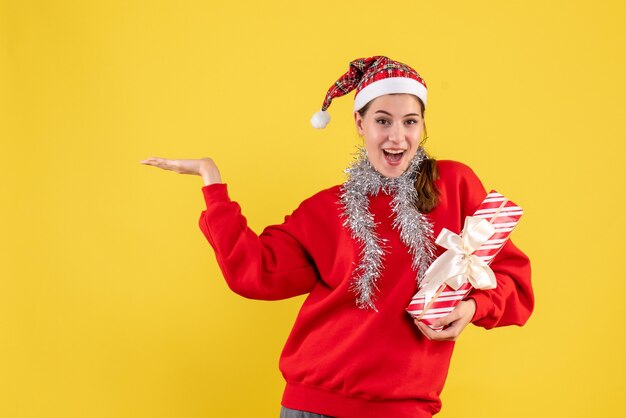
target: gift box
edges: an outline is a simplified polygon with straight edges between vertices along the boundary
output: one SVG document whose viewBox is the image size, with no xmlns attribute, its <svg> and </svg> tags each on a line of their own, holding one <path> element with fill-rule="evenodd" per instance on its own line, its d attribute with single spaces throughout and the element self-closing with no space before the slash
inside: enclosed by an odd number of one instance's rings
<svg viewBox="0 0 626 418">
<path fill-rule="evenodd" d="M 435 320 L 448 314 L 466 297 L 473 288 L 482 289 L 491 289 L 496 287 L 495 275 L 488 266 L 504 245 L 523 214 L 522 209 L 499 193 L 491 191 L 477 209 L 473 215 L 466 218 L 464 228 L 458 235 L 444 228 L 437 238 L 436 243 L 447 250 L 433 262 L 426 272 L 415 295 L 406 310 L 413 317 L 428 325 L 433 330 L 439 331 L 443 328 L 432 325 Z"/>
</svg>

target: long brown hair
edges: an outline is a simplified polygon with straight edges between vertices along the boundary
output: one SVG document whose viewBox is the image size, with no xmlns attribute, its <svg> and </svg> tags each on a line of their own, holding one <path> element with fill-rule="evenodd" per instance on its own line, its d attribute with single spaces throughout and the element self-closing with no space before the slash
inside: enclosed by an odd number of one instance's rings
<svg viewBox="0 0 626 418">
<path fill-rule="evenodd" d="M 417 194 L 416 208 L 422 213 L 429 213 L 436 207 L 439 201 L 439 192 L 435 184 L 439 177 L 436 160 L 427 154 L 425 160 L 423 160 L 415 182 L 415 186 Z M 358 111 L 361 117 L 364 117 L 371 104 L 371 101 Z M 424 123 L 424 137 L 419 146 L 423 146 L 428 137 L 427 134 L 425 120 Z M 422 112 L 422 117 L 424 117 L 425 107 L 421 99 L 415 96 L 418 101 Z"/>
</svg>

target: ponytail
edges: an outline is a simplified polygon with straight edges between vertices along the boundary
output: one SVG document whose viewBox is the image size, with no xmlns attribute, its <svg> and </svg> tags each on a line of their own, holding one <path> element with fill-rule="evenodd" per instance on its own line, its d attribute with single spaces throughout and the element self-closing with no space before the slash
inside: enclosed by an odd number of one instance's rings
<svg viewBox="0 0 626 418">
<path fill-rule="evenodd" d="M 436 159 L 432 158 L 425 158 L 422 162 L 415 183 L 415 187 L 417 194 L 417 201 L 415 205 L 418 211 L 425 214 L 431 212 L 439 204 L 439 191 L 434 182 L 439 179 L 439 176 Z M 426 125 L 424 121 L 424 136 L 420 144 L 422 148 L 428 137 Z M 423 117 L 425 112 L 425 107 L 421 99 L 418 99 L 422 112 Z"/>
<path fill-rule="evenodd" d="M 429 213 L 439 204 L 439 192 L 434 182 L 439 178 L 436 159 L 427 158 L 422 161 L 422 167 L 421 167 L 415 182 L 415 187 L 417 194 L 416 208 L 422 213 Z"/>
</svg>

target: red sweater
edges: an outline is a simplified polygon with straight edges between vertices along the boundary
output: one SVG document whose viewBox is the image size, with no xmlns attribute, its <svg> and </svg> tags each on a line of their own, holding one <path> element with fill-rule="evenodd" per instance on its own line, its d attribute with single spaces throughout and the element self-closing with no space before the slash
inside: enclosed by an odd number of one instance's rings
<svg viewBox="0 0 626 418">
<path fill-rule="evenodd" d="M 282 402 L 285 407 L 338 417 L 371 418 L 414 418 L 429 417 L 441 409 L 440 395 L 446 378 L 454 343 L 430 341 L 422 335 L 405 309 L 416 291 L 415 272 L 410 269 L 412 259 L 392 225 L 391 196 L 382 193 L 370 198 L 370 210 L 378 223 L 376 232 L 388 243 L 376 303 L 378 311 L 358 309 L 354 295 L 349 289 L 352 271 L 358 260 L 360 246 L 342 224 L 339 185 L 324 190 L 307 199 L 280 225 L 269 226 L 259 236 L 248 227 L 238 204 L 229 199 L 225 183 L 202 187 L 206 206 L 199 219 L 200 228 L 215 251 L 218 263 L 230 288 L 240 295 L 254 299 L 275 300 L 308 293 L 281 355 L 280 369 L 287 383 Z M 477 307 L 472 323 L 487 328 L 514 324 L 523 325 L 531 314 L 534 303 L 528 258 L 509 240 L 490 265 L 496 276 L 498 284 L 496 289 L 471 292 Z M 454 161 L 438 161 L 440 177 L 437 183 L 440 193 L 440 204 L 429 214 L 436 237 L 443 227 L 458 233 L 462 228 L 465 217 L 472 214 L 487 194 L 480 181 L 469 167 Z"/>
</svg>

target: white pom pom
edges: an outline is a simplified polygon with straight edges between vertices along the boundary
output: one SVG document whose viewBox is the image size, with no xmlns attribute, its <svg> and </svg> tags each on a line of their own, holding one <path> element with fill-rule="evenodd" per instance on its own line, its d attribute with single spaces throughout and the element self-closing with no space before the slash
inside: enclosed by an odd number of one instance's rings
<svg viewBox="0 0 626 418">
<path fill-rule="evenodd" d="M 312 116 L 311 120 L 311 124 L 314 128 L 318 129 L 322 129 L 326 127 L 328 124 L 330 120 L 330 115 L 325 111 L 318 111 Z"/>
</svg>

